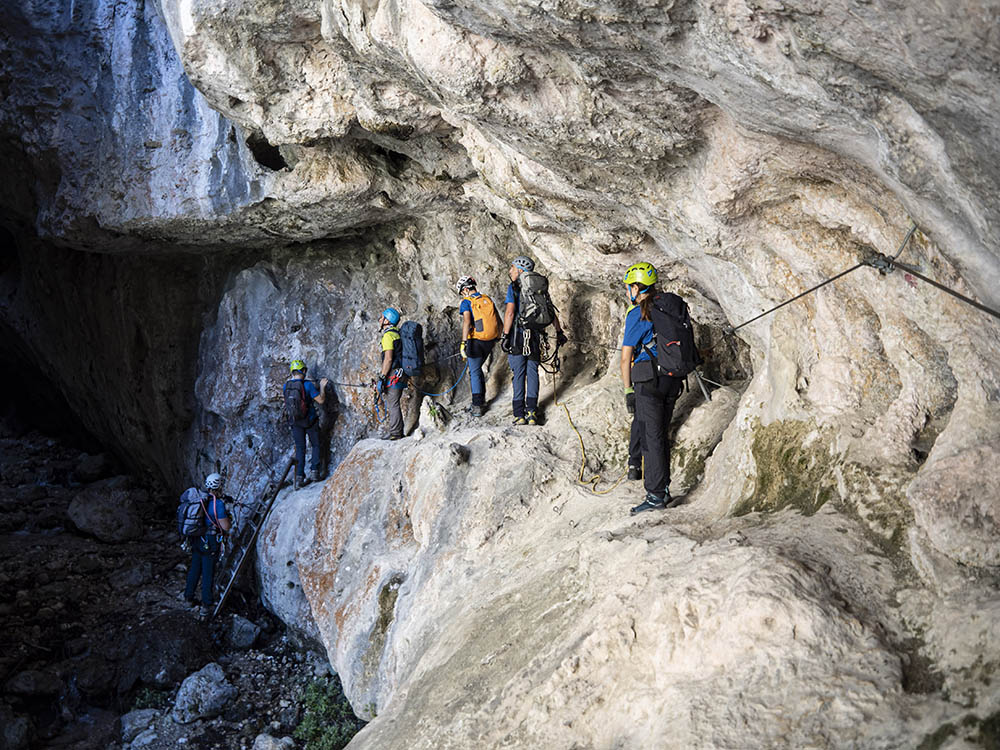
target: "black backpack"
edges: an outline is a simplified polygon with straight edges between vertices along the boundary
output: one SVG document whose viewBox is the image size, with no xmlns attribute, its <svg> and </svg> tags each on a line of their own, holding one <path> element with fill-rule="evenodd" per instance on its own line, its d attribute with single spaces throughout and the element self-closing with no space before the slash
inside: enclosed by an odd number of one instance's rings
<svg viewBox="0 0 1000 750">
<path fill-rule="evenodd" d="M 660 371 L 671 377 L 685 377 L 703 363 L 694 342 L 693 325 L 690 318 L 688 307 L 682 298 L 672 293 L 664 292 L 654 296 L 650 313 L 655 333 L 657 355 L 655 359 Z"/>
<path fill-rule="evenodd" d="M 548 292 L 548 281 L 546 277 L 534 272 L 522 271 L 518 278 L 520 289 L 520 294 L 518 314 L 518 326 L 524 329 L 540 331 L 553 323 L 555 319 L 555 309 Z"/>
<path fill-rule="evenodd" d="M 406 321 L 399 329 L 402 347 L 401 358 L 401 365 L 405 374 L 409 376 L 419 375 L 425 363 L 424 344 L 422 333 L 422 326 L 414 321 Z"/>
<path fill-rule="evenodd" d="M 182 538 L 190 536 L 200 536 L 204 534 L 206 529 L 205 522 L 205 502 L 208 496 L 196 487 L 190 487 L 181 495 L 177 511 L 177 531 Z"/>
<path fill-rule="evenodd" d="M 283 391 L 286 414 L 292 423 L 299 426 L 307 426 L 309 411 L 310 399 L 304 386 L 305 380 L 292 379 L 286 382 Z"/>
</svg>

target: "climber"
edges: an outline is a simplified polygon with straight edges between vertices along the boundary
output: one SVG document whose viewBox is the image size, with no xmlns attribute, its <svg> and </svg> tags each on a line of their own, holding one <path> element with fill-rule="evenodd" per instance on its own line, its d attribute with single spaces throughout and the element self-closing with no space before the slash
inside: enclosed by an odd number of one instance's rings
<svg viewBox="0 0 1000 750">
<path fill-rule="evenodd" d="M 377 386 L 378 390 L 384 397 L 389 423 L 389 432 L 383 439 L 396 440 L 403 438 L 404 425 L 400 401 L 409 377 L 404 373 L 402 365 L 402 342 L 400 333 L 397 327 L 401 317 L 399 311 L 390 307 L 384 310 L 380 319 L 379 333 L 382 356 L 381 371 Z"/>
<path fill-rule="evenodd" d="M 290 423 L 295 449 L 296 462 L 294 480 L 294 487 L 298 489 L 311 481 L 318 481 L 321 477 L 320 468 L 321 464 L 320 437 L 317 411 L 314 404 L 324 404 L 328 378 L 322 378 L 318 388 L 312 381 L 306 380 L 307 367 L 302 360 L 296 359 L 290 363 L 291 379 L 283 384 L 283 395 L 286 412 Z M 307 436 L 311 447 L 310 473 L 307 480 L 305 473 L 305 453 Z"/>
<path fill-rule="evenodd" d="M 187 576 L 184 597 L 185 601 L 193 605 L 197 602 L 194 595 L 200 578 L 201 582 L 201 604 L 199 614 L 203 617 L 207 617 L 213 603 L 213 586 L 214 568 L 224 537 L 230 535 L 231 523 L 226 510 L 226 503 L 234 503 L 233 499 L 222 493 L 224 480 L 219 473 L 210 473 L 205 480 L 204 487 L 208 497 L 201 499 L 202 533 L 189 535 L 187 539 L 192 546 L 192 558 Z"/>
<path fill-rule="evenodd" d="M 467 360 L 472 396 L 470 412 L 474 417 L 481 417 L 485 411 L 485 385 L 482 369 L 485 359 L 491 354 L 501 328 L 499 317 L 493 302 L 488 296 L 477 291 L 477 282 L 472 276 L 462 276 L 456 286 L 458 293 L 462 298 L 459 310 L 462 318 L 462 336 L 460 350 L 462 357 Z"/>
<path fill-rule="evenodd" d="M 535 262 L 526 256 L 518 256 L 511 261 L 508 271 L 510 282 L 507 289 L 501 348 L 507 354 L 513 377 L 512 407 L 515 425 L 537 425 L 540 421 L 538 410 L 539 379 L 538 370 L 541 357 L 541 338 L 547 325 L 555 325 L 557 345 L 561 345 L 567 341 L 548 293 L 548 281 L 543 275 L 534 272 Z"/>
<path fill-rule="evenodd" d="M 625 391 L 626 404 L 630 411 L 635 410 L 635 420 L 641 424 L 643 468 L 643 477 L 646 496 L 643 502 L 631 509 L 632 514 L 648 510 L 668 508 L 675 504 L 669 493 L 670 447 L 668 439 L 668 431 L 675 402 L 683 390 L 684 379 L 664 372 L 658 365 L 656 331 L 653 321 L 653 302 L 660 297 L 656 289 L 657 273 L 652 264 L 641 262 L 629 267 L 623 279 L 633 305 L 627 313 L 621 353 L 621 375 Z"/>
<path fill-rule="evenodd" d="M 644 443 L 643 427 L 635 412 L 635 399 L 634 394 L 627 394 L 626 403 L 627 409 L 632 418 L 631 422 L 628 449 L 628 459 L 627 480 L 634 481 L 642 479 L 642 447 Z M 626 313 L 626 320 L 630 312 L 638 306 L 630 303 Z M 630 400 L 627 395 L 633 395 Z"/>
</svg>

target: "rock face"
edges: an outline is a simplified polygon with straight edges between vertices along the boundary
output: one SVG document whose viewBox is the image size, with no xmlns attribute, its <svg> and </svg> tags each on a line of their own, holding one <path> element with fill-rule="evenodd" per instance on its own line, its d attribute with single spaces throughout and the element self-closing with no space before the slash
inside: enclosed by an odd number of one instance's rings
<svg viewBox="0 0 1000 750">
<path fill-rule="evenodd" d="M 292 357 L 335 382 L 321 419 L 328 483 L 282 497 L 259 545 L 263 598 L 307 640 L 321 638 L 357 710 L 377 717 L 355 742 L 361 746 L 774 746 L 912 747 L 930 736 L 985 743 L 1000 704 L 987 645 L 997 639 L 995 446 L 1000 436 L 1000 327 L 994 319 L 905 272 L 863 266 L 763 319 L 739 324 L 880 253 L 895 254 L 913 221 L 918 228 L 898 258 L 946 286 L 1000 308 L 1000 55 L 995 6 L 975 2 L 919 7 L 841 0 L 548 3 L 425 0 L 108 3 L 84 0 L 69 7 L 20 2 L 3 9 L 1 151 L 13 166 L 0 192 L 10 249 L 0 264 L 0 357 L 44 372 L 68 404 L 126 463 L 189 486 L 194 475 L 227 468 L 232 493 L 253 498 L 282 469 L 291 449 L 278 396 Z M 454 413 L 447 433 L 388 447 L 365 441 L 380 428 L 365 385 L 375 372 L 376 318 L 388 303 L 424 324 L 431 366 L 417 385 L 440 393 L 458 378 L 456 277 L 472 273 L 495 301 L 504 298 L 506 261 L 521 253 L 538 259 L 571 337 L 557 388 L 545 382 L 546 427 L 526 435 L 503 427 L 509 377 L 501 354 L 490 363 L 487 396 L 498 401 L 484 425 L 463 419 L 466 386 L 434 400 L 434 414 Z M 626 523 L 626 486 L 597 501 L 572 480 L 622 464 L 626 423 L 616 376 L 624 268 L 640 259 L 655 263 L 663 285 L 688 299 L 719 395 L 709 404 L 687 393 L 675 417 L 674 492 L 688 492 L 683 511 Z M 430 430 L 431 403 L 412 390 L 404 400 L 408 421 Z M 580 443 L 556 404 L 567 402 L 590 460 L 580 471 Z"/>
<path fill-rule="evenodd" d="M 179 723 L 186 724 L 200 718 L 208 718 L 218 715 L 232 699 L 237 691 L 225 678 L 222 668 L 217 663 L 210 663 L 184 680 L 178 692 L 172 712 L 173 719 Z"/>
</svg>

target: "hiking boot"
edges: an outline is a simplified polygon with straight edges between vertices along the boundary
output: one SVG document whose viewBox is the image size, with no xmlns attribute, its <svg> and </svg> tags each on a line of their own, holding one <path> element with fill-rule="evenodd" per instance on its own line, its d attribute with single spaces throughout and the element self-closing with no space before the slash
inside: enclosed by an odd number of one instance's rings
<svg viewBox="0 0 1000 750">
<path fill-rule="evenodd" d="M 661 498 L 651 493 L 647 493 L 646 497 L 643 502 L 638 505 L 631 508 L 630 515 L 635 515 L 642 512 L 650 510 L 661 510 L 666 508 L 669 497 L 669 494 L 665 498 Z"/>
<path fill-rule="evenodd" d="M 485 407 L 482 405 L 472 404 L 469 409 L 470 415 L 474 417 L 482 417 L 485 412 Z"/>
<path fill-rule="evenodd" d="M 394 441 L 402 439 L 404 435 L 395 435 L 389 434 L 391 435 L 384 435 L 379 439 L 390 441 Z"/>
<path fill-rule="evenodd" d="M 212 611 L 212 607 L 204 605 L 200 605 L 198 609 L 198 614 L 199 618 L 204 619 L 208 618 Z"/>
<path fill-rule="evenodd" d="M 631 464 L 628 468 L 627 479 L 633 481 L 642 479 L 642 471 L 641 467 L 637 466 L 631 466 Z"/>
<path fill-rule="evenodd" d="M 539 422 L 538 420 L 537 411 L 528 411 L 526 414 L 526 424 L 533 426 L 537 426 Z"/>
<path fill-rule="evenodd" d="M 182 601 L 185 605 L 190 607 L 198 605 L 198 600 L 194 597 L 188 597 L 184 591 L 178 594 L 177 599 L 178 601 Z"/>
<path fill-rule="evenodd" d="M 314 470 L 310 472 L 309 479 L 310 482 L 319 482 L 321 479 L 321 475 L 319 470 Z"/>
<path fill-rule="evenodd" d="M 514 418 L 513 423 L 515 425 L 526 425 L 528 422 L 524 416 L 518 416 Z"/>
<path fill-rule="evenodd" d="M 295 474 L 293 481 L 293 489 L 297 490 L 306 485 L 307 481 L 304 475 Z"/>
</svg>

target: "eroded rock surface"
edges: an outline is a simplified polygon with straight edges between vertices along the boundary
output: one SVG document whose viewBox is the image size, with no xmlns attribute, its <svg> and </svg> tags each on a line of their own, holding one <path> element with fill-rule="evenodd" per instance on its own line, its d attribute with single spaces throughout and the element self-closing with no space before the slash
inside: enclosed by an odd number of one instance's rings
<svg viewBox="0 0 1000 750">
<path fill-rule="evenodd" d="M 263 599 L 306 639 L 321 637 L 358 711 L 379 716 L 356 742 L 382 748 L 416 743 L 640 746 L 650 738 L 691 746 L 747 746 L 733 727 L 761 727 L 751 743 L 773 745 L 771 716 L 798 745 L 912 746 L 931 736 L 983 743 L 998 709 L 989 645 L 997 636 L 995 460 L 1000 428 L 1000 329 L 995 320 L 909 275 L 864 267 L 728 337 L 724 331 L 872 256 L 895 253 L 912 222 L 919 228 L 899 259 L 949 287 L 1000 307 L 999 37 L 995 2 L 912 7 L 847 1 L 525 3 L 500 0 L 375 0 L 124 3 L 85 0 L 72 5 L 16 3 L 4 9 L 2 151 L 13 166 L 0 194 L 13 251 L 0 263 L 0 355 L 45 371 L 83 422 L 137 468 L 175 480 L 225 467 L 244 498 L 259 495 L 290 449 L 276 398 L 293 356 L 335 381 L 323 422 L 328 483 L 283 500 L 260 544 Z M 557 395 L 571 406 L 594 472 L 621 464 L 626 426 L 616 376 L 624 268 L 638 259 L 654 262 L 665 286 L 688 299 L 721 394 L 709 405 L 690 393 L 677 412 L 674 491 L 688 491 L 687 507 L 658 521 L 623 522 L 624 486 L 601 505 L 576 485 L 580 446 L 553 402 L 544 428 L 526 436 L 503 429 L 507 376 L 502 355 L 491 363 L 487 395 L 499 402 L 483 427 L 464 420 L 465 386 L 436 401 L 434 414 L 453 413 L 448 433 L 388 448 L 364 441 L 379 429 L 369 396 L 377 313 L 390 303 L 424 324 L 435 365 L 420 382 L 425 391 L 451 386 L 458 374 L 455 278 L 470 272 L 495 299 L 502 298 L 506 260 L 523 252 L 539 259 L 571 336 Z M 408 422 L 429 430 L 430 404 L 407 396 Z"/>
</svg>

